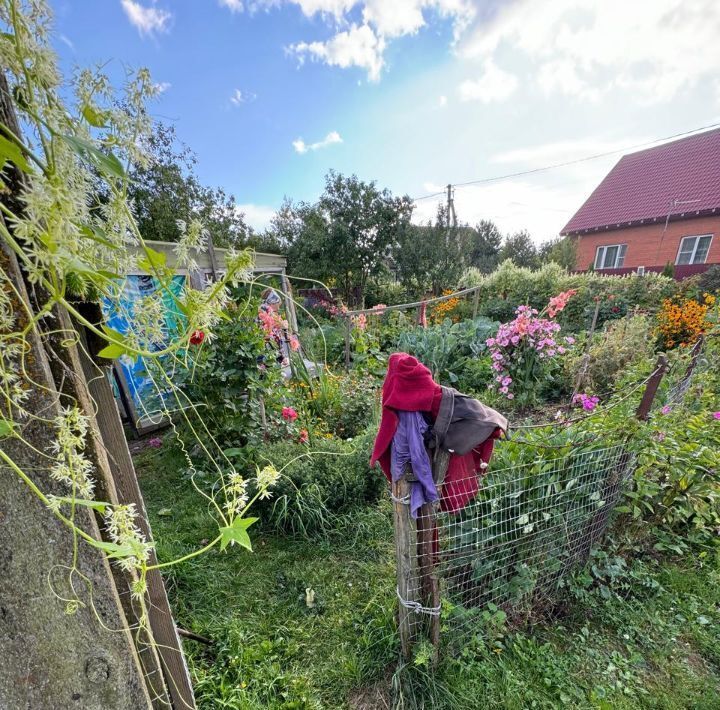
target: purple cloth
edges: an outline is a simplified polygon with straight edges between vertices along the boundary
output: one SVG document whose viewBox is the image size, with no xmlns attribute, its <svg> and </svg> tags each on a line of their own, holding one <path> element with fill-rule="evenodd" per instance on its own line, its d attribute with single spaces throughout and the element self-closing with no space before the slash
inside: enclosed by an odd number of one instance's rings
<svg viewBox="0 0 720 710">
<path fill-rule="evenodd" d="M 432 476 L 432 472 L 429 457 L 425 448 L 423 435 L 429 427 L 420 412 L 397 410 L 398 425 L 392 441 L 391 452 L 391 472 L 393 481 L 397 481 L 405 472 L 406 464 L 410 463 L 413 474 L 417 480 L 411 483 L 411 514 L 413 518 L 417 518 L 420 507 L 425 503 L 437 501 L 439 497 Z"/>
</svg>

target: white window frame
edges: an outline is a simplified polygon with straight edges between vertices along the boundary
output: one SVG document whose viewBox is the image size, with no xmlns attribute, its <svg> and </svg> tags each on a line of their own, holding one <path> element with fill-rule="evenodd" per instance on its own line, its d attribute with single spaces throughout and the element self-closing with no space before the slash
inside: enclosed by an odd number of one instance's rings
<svg viewBox="0 0 720 710">
<path fill-rule="evenodd" d="M 682 238 L 678 248 L 675 264 L 678 265 L 693 265 L 697 263 L 706 263 L 712 246 L 713 234 L 700 234 L 698 235 L 689 235 Z M 683 245 L 685 241 L 693 238 L 695 241 L 690 259 L 686 264 L 680 264 L 679 260 L 680 256 L 683 251 Z M 702 262 L 696 262 L 695 259 L 697 252 L 699 240 L 708 236 L 710 240 L 705 258 Z"/>
<path fill-rule="evenodd" d="M 602 245 L 596 248 L 596 253 L 594 267 L 596 270 L 616 268 L 622 268 L 623 266 L 627 250 L 627 243 L 618 244 Z M 617 251 L 614 263 L 612 266 L 602 266 L 608 249 L 614 248 L 616 247 Z"/>
</svg>

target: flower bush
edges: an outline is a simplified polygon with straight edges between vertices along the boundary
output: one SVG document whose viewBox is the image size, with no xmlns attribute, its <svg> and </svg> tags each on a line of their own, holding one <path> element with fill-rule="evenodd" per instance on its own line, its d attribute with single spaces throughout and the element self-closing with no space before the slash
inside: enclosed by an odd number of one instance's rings
<svg viewBox="0 0 720 710">
<path fill-rule="evenodd" d="M 553 379 L 553 367 L 576 341 L 570 336 L 560 339 L 558 334 L 562 326 L 554 319 L 565 307 L 574 293 L 571 289 L 552 298 L 547 308 L 548 318 L 544 317 L 537 310 L 526 305 L 517 307 L 515 319 L 501 325 L 495 337 L 487 339 L 486 343 L 491 352 L 492 365 L 495 375 L 492 386 L 509 400 L 516 399 L 519 406 L 530 406 L 537 402 L 542 384 Z"/>
<path fill-rule="evenodd" d="M 665 299 L 657 318 L 658 325 L 656 331 L 660 343 L 666 348 L 691 345 L 711 326 L 707 317 L 709 309 L 715 304 L 715 296 L 705 293 L 702 303 L 694 299 L 683 298 Z"/>
<path fill-rule="evenodd" d="M 437 324 L 442 322 L 447 318 L 454 322 L 458 319 L 457 311 L 460 304 L 460 298 L 454 297 L 438 303 L 431 307 L 429 316 L 432 322 Z M 454 289 L 447 289 L 442 292 L 443 296 L 449 295 L 453 293 Z"/>
</svg>

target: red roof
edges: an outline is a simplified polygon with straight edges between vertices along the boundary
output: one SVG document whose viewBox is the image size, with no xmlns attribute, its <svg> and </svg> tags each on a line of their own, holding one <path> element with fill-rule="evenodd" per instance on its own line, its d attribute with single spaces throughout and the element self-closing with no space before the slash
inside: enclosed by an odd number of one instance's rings
<svg viewBox="0 0 720 710">
<path fill-rule="evenodd" d="M 575 234 L 600 228 L 615 228 L 650 220 L 684 215 L 688 217 L 720 210 L 720 129 L 714 129 L 655 147 L 626 155 L 614 167 L 562 230 L 561 234 Z"/>
</svg>

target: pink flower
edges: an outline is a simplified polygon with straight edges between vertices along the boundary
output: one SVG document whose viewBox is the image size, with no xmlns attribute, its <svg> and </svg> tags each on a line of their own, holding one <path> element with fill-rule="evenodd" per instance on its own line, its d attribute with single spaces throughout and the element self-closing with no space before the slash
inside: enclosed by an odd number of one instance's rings
<svg viewBox="0 0 720 710">
<path fill-rule="evenodd" d="M 671 411 L 671 407 L 670 405 L 666 405 L 662 407 L 661 412 L 664 415 L 666 415 L 670 413 Z"/>
<path fill-rule="evenodd" d="M 570 336 L 566 336 L 565 339 L 566 344 L 571 345 L 575 343 L 575 338 Z"/>
<path fill-rule="evenodd" d="M 283 407 L 282 412 L 282 416 L 285 420 L 289 421 L 293 421 L 299 417 L 296 411 L 293 407 Z"/>
<path fill-rule="evenodd" d="M 573 399 L 573 403 L 580 403 L 585 411 L 592 411 L 599 403 L 599 398 L 595 396 L 591 396 L 587 394 L 583 393 L 577 393 Z"/>
<path fill-rule="evenodd" d="M 290 348 L 294 351 L 298 351 L 300 347 L 300 343 L 298 337 L 295 335 L 291 335 L 289 338 L 289 344 Z"/>
<path fill-rule="evenodd" d="M 655 435 L 655 439 L 659 442 L 662 442 L 665 438 L 666 437 L 665 433 L 661 432 L 657 432 Z"/>
<path fill-rule="evenodd" d="M 511 400 L 514 399 L 514 394 L 512 393 L 508 393 L 507 395 L 507 399 Z"/>
<path fill-rule="evenodd" d="M 512 382 L 512 378 L 508 376 L 507 376 L 503 378 L 502 378 L 501 382 L 504 387 L 505 387 L 509 386 Z"/>
<path fill-rule="evenodd" d="M 717 411 L 713 413 L 713 415 L 714 419 L 719 420 L 720 420 L 720 411 Z"/>
<path fill-rule="evenodd" d="M 577 293 L 577 289 L 572 289 L 561 293 L 550 299 L 548 307 L 548 314 L 550 318 L 553 318 L 565 308 L 570 298 Z"/>
<path fill-rule="evenodd" d="M 154 437 L 150 439 L 149 439 L 147 443 L 149 447 L 156 448 L 160 448 L 162 445 L 162 439 L 159 437 Z"/>
<path fill-rule="evenodd" d="M 300 431 L 299 442 L 304 444 L 309 442 L 309 435 L 307 430 L 305 429 L 304 429 Z"/>
<path fill-rule="evenodd" d="M 352 318 L 353 324 L 358 330 L 363 331 L 367 328 L 367 318 L 365 314 L 361 314 Z"/>
</svg>

